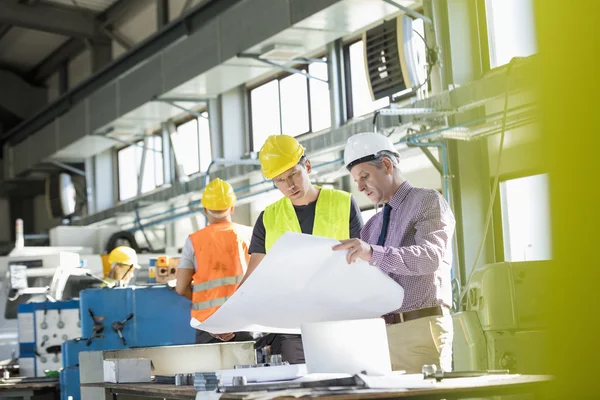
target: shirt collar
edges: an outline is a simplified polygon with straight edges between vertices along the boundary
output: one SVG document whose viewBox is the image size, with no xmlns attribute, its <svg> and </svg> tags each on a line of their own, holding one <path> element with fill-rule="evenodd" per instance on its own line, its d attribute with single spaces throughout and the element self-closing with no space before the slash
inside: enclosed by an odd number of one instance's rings
<svg viewBox="0 0 600 400">
<path fill-rule="evenodd" d="M 394 209 L 399 207 L 413 187 L 408 181 L 404 181 L 400 186 L 388 204 Z"/>
</svg>

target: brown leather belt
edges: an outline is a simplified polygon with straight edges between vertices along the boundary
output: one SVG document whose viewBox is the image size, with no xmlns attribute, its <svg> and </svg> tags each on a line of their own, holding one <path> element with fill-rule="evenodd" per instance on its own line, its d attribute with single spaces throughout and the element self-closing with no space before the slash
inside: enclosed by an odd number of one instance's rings
<svg viewBox="0 0 600 400">
<path fill-rule="evenodd" d="M 443 316 L 444 314 L 442 306 L 436 306 L 432 307 L 426 308 L 403 312 L 382 316 L 385 321 L 386 325 L 391 325 L 400 323 L 421 318 L 435 316 Z"/>
</svg>

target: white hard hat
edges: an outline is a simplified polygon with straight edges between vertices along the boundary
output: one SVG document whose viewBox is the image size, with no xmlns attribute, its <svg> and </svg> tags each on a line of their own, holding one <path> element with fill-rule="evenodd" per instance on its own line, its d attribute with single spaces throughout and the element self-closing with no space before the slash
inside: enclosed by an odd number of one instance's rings
<svg viewBox="0 0 600 400">
<path fill-rule="evenodd" d="M 391 140 L 387 137 L 381 134 L 370 132 L 365 133 L 361 133 L 351 136 L 348 140 L 344 152 L 344 164 L 347 170 L 349 170 L 354 166 L 361 163 L 371 161 L 377 158 L 381 151 L 388 151 L 398 155 L 398 153 Z"/>
</svg>

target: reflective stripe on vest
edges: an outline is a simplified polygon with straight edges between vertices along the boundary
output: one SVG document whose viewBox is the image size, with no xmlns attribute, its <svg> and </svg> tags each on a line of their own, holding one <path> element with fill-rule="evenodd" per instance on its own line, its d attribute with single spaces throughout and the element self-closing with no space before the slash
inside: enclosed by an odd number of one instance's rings
<svg viewBox="0 0 600 400">
<path fill-rule="evenodd" d="M 313 230 L 312 235 L 319 236 L 341 240 L 348 239 L 350 235 L 349 223 L 350 225 L 351 197 L 350 193 L 345 192 L 332 189 L 321 188 L 316 204 Z M 294 232 L 301 233 L 301 228 L 295 211 L 291 201 L 285 197 L 268 206 L 263 213 L 263 223 L 265 227 L 266 234 L 265 241 L 265 249 L 267 253 L 280 236 L 287 232 Z"/>
<path fill-rule="evenodd" d="M 233 277 L 227 277 L 214 279 L 206 282 L 193 285 L 192 290 L 194 292 L 199 292 L 211 289 L 219 286 L 230 285 L 240 283 L 243 278 L 243 274 Z"/>
<path fill-rule="evenodd" d="M 244 275 L 249 257 L 247 251 L 249 246 L 239 233 L 235 223 L 225 223 L 212 224 L 201 230 L 196 232 L 189 236 L 194 250 L 197 268 L 192 278 L 193 282 L 192 295 L 192 317 L 202 322 L 212 315 L 225 301 L 233 295 Z"/>
<path fill-rule="evenodd" d="M 230 297 L 231 296 L 227 296 L 219 298 L 218 298 L 202 302 L 194 303 L 192 305 L 192 309 L 195 310 L 204 310 L 209 309 L 213 307 L 218 307 L 224 304 Z"/>
</svg>

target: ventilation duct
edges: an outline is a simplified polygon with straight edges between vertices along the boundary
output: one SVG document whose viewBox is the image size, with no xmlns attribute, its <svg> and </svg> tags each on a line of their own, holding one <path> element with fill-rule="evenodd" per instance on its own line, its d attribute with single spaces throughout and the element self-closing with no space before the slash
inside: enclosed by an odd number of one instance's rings
<svg viewBox="0 0 600 400">
<path fill-rule="evenodd" d="M 412 43 L 415 37 L 412 19 L 405 15 L 400 18 L 395 18 L 367 31 L 363 35 L 363 40 L 365 51 L 366 72 L 372 99 L 376 100 L 402 92 L 413 93 L 425 79 L 423 76 L 425 69 L 424 42 L 419 46 Z M 420 46 L 423 51 L 418 53 Z M 421 40 L 418 36 L 416 39 Z"/>
</svg>

